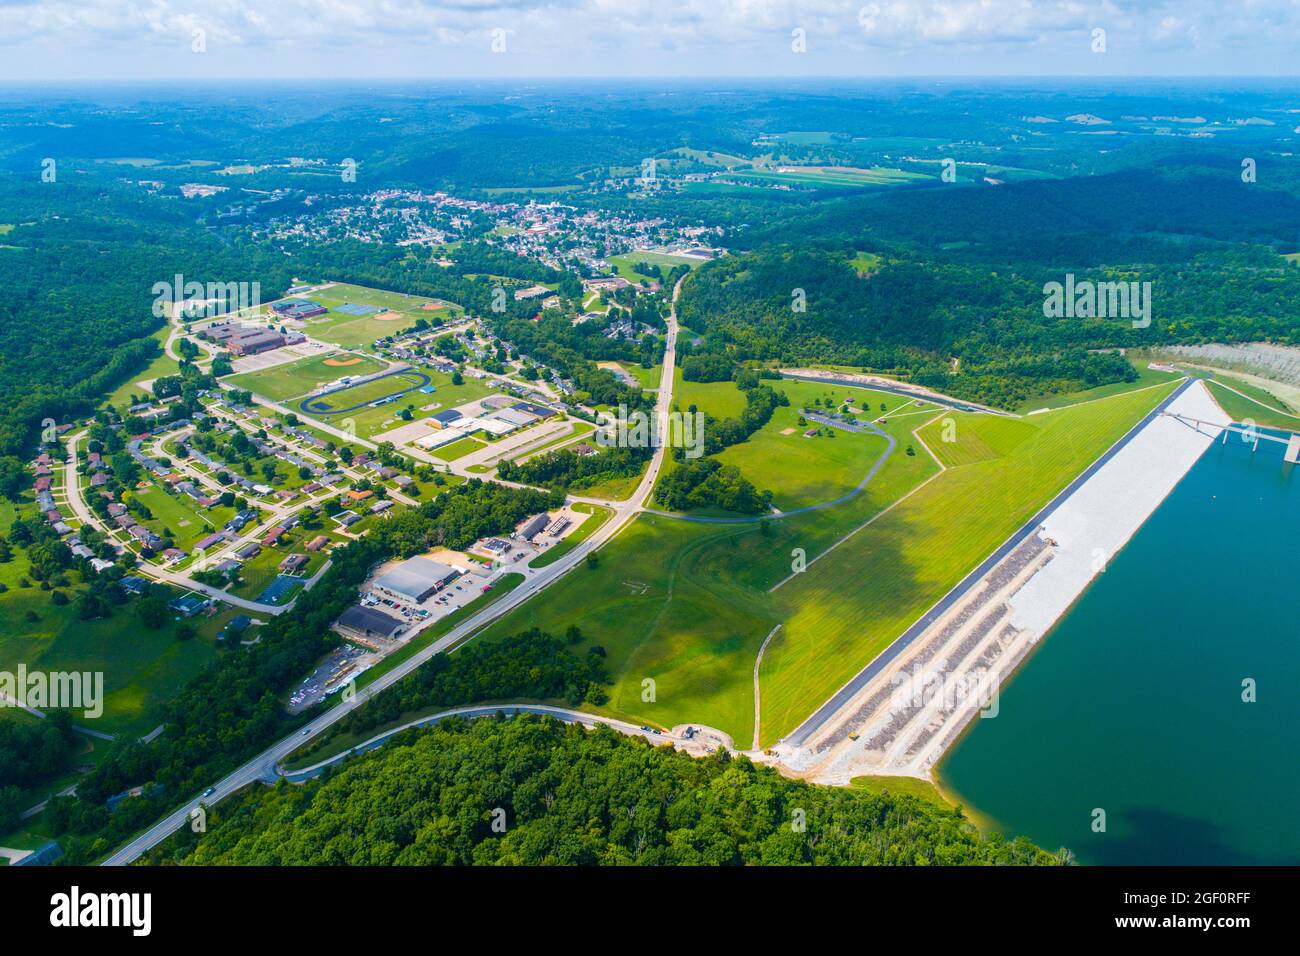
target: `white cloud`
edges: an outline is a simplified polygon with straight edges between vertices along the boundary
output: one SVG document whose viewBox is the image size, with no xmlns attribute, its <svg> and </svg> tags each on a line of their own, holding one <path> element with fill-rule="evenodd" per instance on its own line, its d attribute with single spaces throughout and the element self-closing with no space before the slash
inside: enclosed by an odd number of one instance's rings
<svg viewBox="0 0 1300 956">
<path fill-rule="evenodd" d="M 1106 28 L 1113 63 L 1126 62 L 1139 73 L 1143 59 L 1238 49 L 1242 73 L 1261 60 L 1252 50 L 1291 51 L 1300 39 L 1300 4 L 1293 0 L 255 0 L 0 0 L 0 50 L 31 71 L 81 62 L 128 77 L 155 60 L 188 51 L 194 29 L 206 30 L 211 70 L 224 64 L 255 67 L 272 75 L 328 75 L 324 67 L 353 75 L 419 72 L 422 60 L 429 71 L 479 73 L 521 71 L 560 75 L 595 73 L 705 74 L 716 72 L 762 75 L 789 72 L 855 72 L 889 62 L 881 53 L 906 53 L 906 64 L 939 71 L 997 72 L 1007 69 L 1007 56 L 1024 56 L 1023 71 L 1077 72 L 1093 26 Z M 492 29 L 506 29 L 512 58 L 488 57 Z M 808 53 L 790 57 L 790 31 L 797 26 L 807 31 Z"/>
</svg>

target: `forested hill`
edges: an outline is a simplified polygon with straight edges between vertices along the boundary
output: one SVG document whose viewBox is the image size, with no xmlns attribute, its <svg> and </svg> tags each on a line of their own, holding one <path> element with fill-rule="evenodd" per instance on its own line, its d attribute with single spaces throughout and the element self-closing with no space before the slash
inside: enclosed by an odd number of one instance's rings
<svg viewBox="0 0 1300 956">
<path fill-rule="evenodd" d="M 1204 145 L 1165 155 L 1160 165 L 1032 180 L 888 190 L 814 203 L 807 208 L 773 207 L 766 220 L 731 229 L 725 242 L 742 253 L 703 266 L 686 284 L 679 309 L 685 327 L 706 334 L 702 351 L 734 363 L 756 360 L 773 364 L 842 364 L 901 375 L 917 383 L 990 404 L 1011 407 L 1031 397 L 1132 379 L 1137 374 L 1127 361 L 1097 350 L 1184 343 L 1262 341 L 1290 344 L 1300 341 L 1300 268 L 1283 255 L 1300 250 L 1300 179 L 1284 165 L 1261 158 L 1256 182 L 1243 182 L 1240 151 Z M 1150 283 L 1150 322 L 1135 328 L 1131 316 L 1103 319 L 1044 317 L 1044 285 L 1065 282 L 1068 273 L 1080 281 Z"/>
<path fill-rule="evenodd" d="M 174 281 L 175 274 L 199 282 L 260 282 L 266 298 L 289 285 L 290 262 L 282 257 L 226 245 L 165 204 L 147 204 L 113 184 L 97 187 L 72 183 L 22 183 L 0 180 L 0 204 L 13 229 L 4 236 L 0 261 L 5 293 L 0 297 L 0 454 L 22 454 L 42 419 L 48 417 L 62 423 L 72 416 L 84 414 L 108 391 L 144 367 L 160 348 L 149 336 L 166 322 L 153 314 L 154 283 Z"/>
<path fill-rule="evenodd" d="M 1154 169 L 1126 169 L 1106 174 L 1000 184 L 888 191 L 826 202 L 811 210 L 792 210 L 734 236 L 734 243 L 750 248 L 793 240 L 883 243 L 952 260 L 1040 264 L 1065 267 L 1144 262 L 1182 262 L 1210 248 L 1232 247 L 1243 256 L 1248 245 L 1261 245 L 1283 253 L 1300 249 L 1300 184 L 1289 170 L 1268 168 L 1254 184 L 1241 182 L 1240 156 L 1220 156 L 1212 167 L 1204 158 Z"/>
<path fill-rule="evenodd" d="M 820 864 L 824 865 L 1051 864 L 1059 859 L 1022 839 L 983 838 L 959 813 L 906 797 L 808 785 L 725 754 L 701 760 L 602 728 L 591 731 L 548 718 L 525 715 L 508 718 L 446 721 L 429 730 L 409 732 L 367 755 L 349 760 L 337 774 L 296 787 L 283 782 L 272 791 L 257 787 L 216 807 L 207 833 L 199 838 L 186 830 L 148 856 L 148 862 L 208 865 L 669 865 Z"/>
</svg>

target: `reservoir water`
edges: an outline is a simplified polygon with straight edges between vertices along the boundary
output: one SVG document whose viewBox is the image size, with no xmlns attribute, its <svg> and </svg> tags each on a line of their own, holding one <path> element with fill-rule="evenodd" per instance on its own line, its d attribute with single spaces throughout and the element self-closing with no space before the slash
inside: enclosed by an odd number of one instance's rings
<svg viewBox="0 0 1300 956">
<path fill-rule="evenodd" d="M 1256 452 L 1234 435 L 1211 447 L 1002 690 L 998 717 L 975 720 L 938 770 L 941 784 L 993 827 L 1008 835 L 1024 835 L 1052 851 L 1064 845 L 1084 864 L 1300 864 L 1300 469 L 1282 462 L 1282 445 L 1262 440 Z M 1105 832 L 1093 831 L 1097 809 L 1105 811 Z M 1256 701 L 1242 701 L 1252 680 Z"/>
</svg>

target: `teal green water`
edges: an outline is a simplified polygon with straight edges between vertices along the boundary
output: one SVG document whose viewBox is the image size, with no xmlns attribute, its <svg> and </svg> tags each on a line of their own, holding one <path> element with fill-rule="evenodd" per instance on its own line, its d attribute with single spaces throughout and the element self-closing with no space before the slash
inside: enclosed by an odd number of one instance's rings
<svg viewBox="0 0 1300 956">
<path fill-rule="evenodd" d="M 1212 446 L 1002 691 L 997 718 L 976 720 L 939 770 L 942 783 L 1004 833 L 1027 836 L 1046 848 L 1068 847 L 1083 864 L 1300 864 L 1300 490 L 1300 470 L 1282 462 L 1280 445 L 1263 441 L 1255 455 L 1238 440 Z M 1246 677 L 1256 680 L 1258 702 L 1241 701 Z M 1092 830 L 1094 807 L 1106 811 L 1106 832 Z"/>
</svg>

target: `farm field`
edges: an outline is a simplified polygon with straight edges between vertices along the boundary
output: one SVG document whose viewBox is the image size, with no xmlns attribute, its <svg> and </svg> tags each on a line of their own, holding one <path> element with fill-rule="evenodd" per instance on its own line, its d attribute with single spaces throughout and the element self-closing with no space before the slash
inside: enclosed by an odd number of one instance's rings
<svg viewBox="0 0 1300 956">
<path fill-rule="evenodd" d="M 786 625 L 765 654 L 762 671 L 763 743 L 769 743 L 792 729 L 936 601 L 954 584 L 1172 390 L 1172 384 L 1021 419 L 955 413 L 957 442 L 943 443 L 941 422 L 929 423 L 920 433 L 950 469 L 775 592 L 773 598 Z"/>
<path fill-rule="evenodd" d="M 298 361 L 261 370 L 234 375 L 224 379 L 227 384 L 256 393 L 277 403 L 305 395 L 318 386 L 335 382 L 344 377 L 355 377 L 378 373 L 386 367 L 386 363 L 373 357 L 341 353 L 308 357 Z"/>
</svg>

